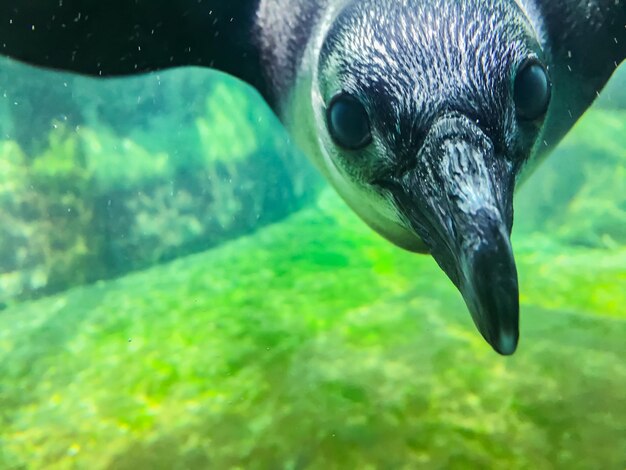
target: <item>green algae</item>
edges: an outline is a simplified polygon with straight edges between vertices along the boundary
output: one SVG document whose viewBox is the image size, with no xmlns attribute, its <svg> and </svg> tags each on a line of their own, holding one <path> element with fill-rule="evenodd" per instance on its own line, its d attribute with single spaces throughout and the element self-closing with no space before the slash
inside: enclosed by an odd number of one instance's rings
<svg viewBox="0 0 626 470">
<path fill-rule="evenodd" d="M 623 362 L 626 314 L 614 307 L 626 293 L 626 250 L 577 250 L 536 236 L 516 241 L 523 296 L 522 344 L 512 359 L 499 358 L 476 333 L 460 297 L 430 258 L 407 254 L 373 235 L 332 195 L 326 192 L 316 205 L 252 236 L 136 274 L 12 308 L 0 315 L 0 465 L 9 468 L 401 468 L 580 468 L 620 466 L 626 447 L 623 426 L 626 368 Z"/>
</svg>

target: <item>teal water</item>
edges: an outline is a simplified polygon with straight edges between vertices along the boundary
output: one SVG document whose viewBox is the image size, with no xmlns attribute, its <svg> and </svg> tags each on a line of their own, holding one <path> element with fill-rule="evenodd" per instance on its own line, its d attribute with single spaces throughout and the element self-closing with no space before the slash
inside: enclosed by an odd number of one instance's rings
<svg viewBox="0 0 626 470">
<path fill-rule="evenodd" d="M 624 468 L 626 457 L 626 111 L 616 98 L 591 111 L 519 195 L 514 246 L 520 273 L 522 317 L 520 350 L 511 358 L 498 357 L 477 333 L 459 294 L 431 259 L 394 248 L 367 229 L 315 175 L 254 97 L 223 78 L 195 71 L 103 84 L 73 77 L 72 92 L 65 92 L 67 78 L 5 64 L 2 73 L 16 77 L 0 109 L 4 114 L 0 155 L 0 215 L 3 221 L 0 256 L 0 468 L 93 469 L 326 468 Z M 190 85 L 206 91 L 188 97 Z M 17 128 L 28 121 L 31 135 Z M 33 109 L 32 93 L 41 99 Z"/>
</svg>

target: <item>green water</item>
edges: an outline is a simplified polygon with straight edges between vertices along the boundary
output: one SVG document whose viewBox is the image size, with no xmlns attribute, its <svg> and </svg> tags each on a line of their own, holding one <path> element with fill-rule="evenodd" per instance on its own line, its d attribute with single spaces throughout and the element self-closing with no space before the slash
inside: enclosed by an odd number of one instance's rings
<svg viewBox="0 0 626 470">
<path fill-rule="evenodd" d="M 81 285 L 81 279 L 65 277 L 71 288 L 9 300 L 0 314 L 0 468 L 103 469 L 308 468 L 382 468 L 623 469 L 626 460 L 626 111 L 604 109 L 593 111 L 519 196 L 518 227 L 513 240 L 520 276 L 522 320 L 520 350 L 511 358 L 498 357 L 477 333 L 458 292 L 430 258 L 406 253 L 381 240 L 360 222 L 328 188 L 283 219 L 207 249 L 169 261 L 163 259 L 141 269 Z M 63 253 L 77 271 L 98 260 L 79 256 L 74 245 Z"/>
</svg>

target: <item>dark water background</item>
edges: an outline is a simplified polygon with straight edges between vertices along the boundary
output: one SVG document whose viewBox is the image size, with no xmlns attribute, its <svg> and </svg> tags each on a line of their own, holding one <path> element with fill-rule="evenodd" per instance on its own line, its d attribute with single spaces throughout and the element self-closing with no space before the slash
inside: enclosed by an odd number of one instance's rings
<svg viewBox="0 0 626 470">
<path fill-rule="evenodd" d="M 4 61 L 0 73 L 0 469 L 402 468 L 591 468 L 622 469 L 626 464 L 626 74 L 625 70 L 560 147 L 518 194 L 514 246 L 521 274 L 522 340 L 518 353 L 509 359 L 496 356 L 475 330 L 457 291 L 430 258 L 405 253 L 372 234 L 344 205 L 289 142 L 273 116 L 250 91 L 229 78 L 203 70 L 179 70 L 137 79 L 102 81 L 40 71 Z"/>
</svg>

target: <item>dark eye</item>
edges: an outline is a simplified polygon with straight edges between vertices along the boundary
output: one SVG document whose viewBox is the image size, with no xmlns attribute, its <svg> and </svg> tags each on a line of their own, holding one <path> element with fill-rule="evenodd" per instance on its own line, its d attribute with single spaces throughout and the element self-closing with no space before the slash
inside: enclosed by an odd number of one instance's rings
<svg viewBox="0 0 626 470">
<path fill-rule="evenodd" d="M 514 99 L 518 116 L 525 120 L 536 120 L 543 116 L 547 111 L 551 96 L 551 83 L 545 68 L 541 63 L 534 59 L 528 59 L 518 70 L 514 85 Z"/>
<path fill-rule="evenodd" d="M 370 143 L 372 138 L 369 117 L 365 108 L 354 96 L 343 93 L 336 96 L 332 99 L 327 111 L 327 125 L 331 136 L 336 144 L 347 149 L 354 150 L 362 149 Z"/>
</svg>

